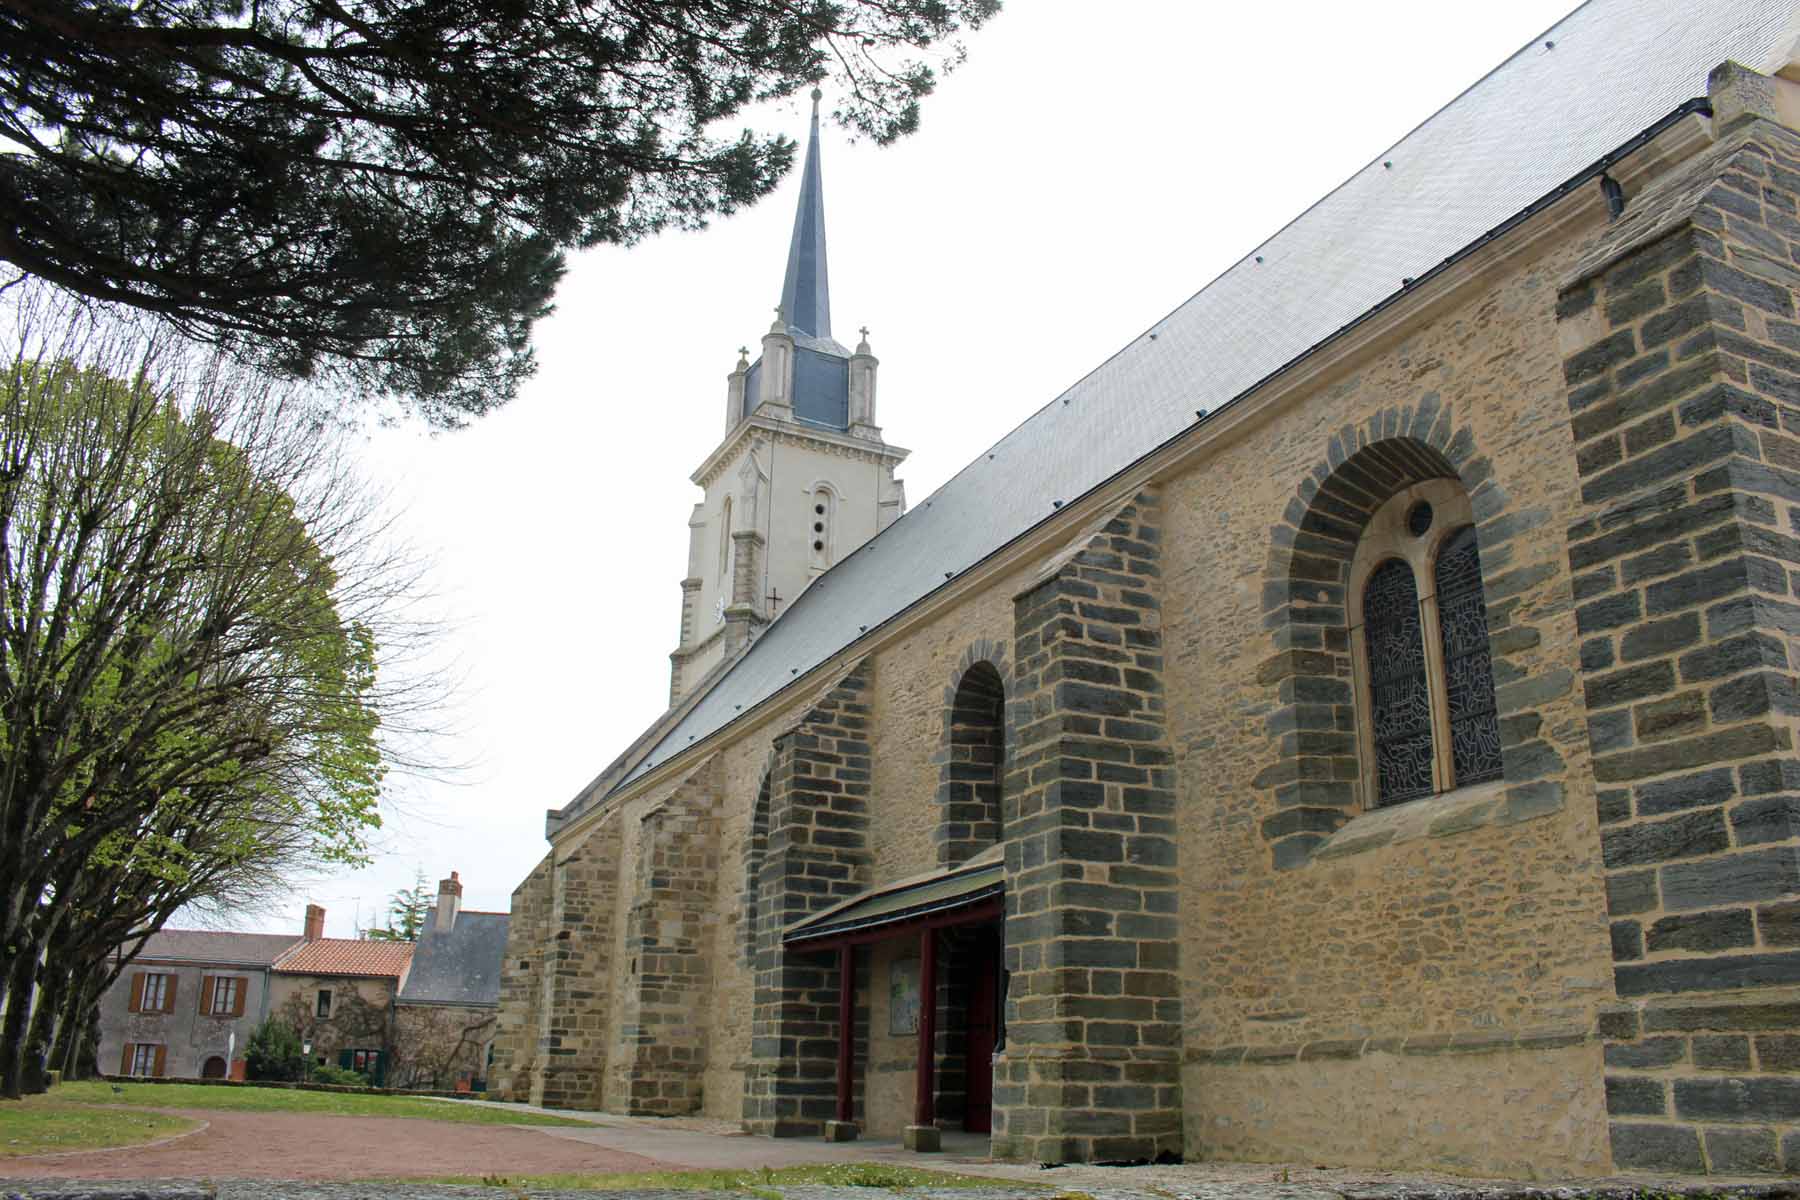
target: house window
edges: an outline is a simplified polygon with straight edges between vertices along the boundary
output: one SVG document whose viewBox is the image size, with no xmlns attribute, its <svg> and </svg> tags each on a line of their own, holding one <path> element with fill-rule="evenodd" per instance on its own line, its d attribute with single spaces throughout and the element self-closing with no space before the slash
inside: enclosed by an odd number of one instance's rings
<svg viewBox="0 0 1800 1200">
<path fill-rule="evenodd" d="M 137 975 L 130 1007 L 132 1013 L 168 1013 L 173 1011 L 176 986 L 175 975 L 164 973 L 147 972 Z"/>
<path fill-rule="evenodd" d="M 212 982 L 212 992 L 210 1004 L 206 1010 L 211 1016 L 233 1016 L 242 1014 L 244 980 L 240 977 L 216 977 Z"/>
<path fill-rule="evenodd" d="M 365 1049 L 359 1049 L 351 1051 L 351 1069 L 360 1073 L 372 1073 L 378 1065 L 381 1052 L 377 1050 Z"/>
<path fill-rule="evenodd" d="M 332 992 L 328 989 L 320 989 L 317 996 L 316 1009 L 316 1016 L 321 1019 L 329 1018 L 331 1014 Z"/>
<path fill-rule="evenodd" d="M 132 1047 L 129 1074 L 135 1076 L 153 1077 L 159 1074 L 159 1062 L 163 1049 L 161 1045 L 137 1043 Z"/>
<path fill-rule="evenodd" d="M 1352 562 L 1350 604 L 1360 695 L 1365 790 L 1373 806 L 1386 806 L 1502 777 L 1502 766 L 1479 550 L 1467 496 L 1456 481 L 1438 478 L 1410 487 L 1376 510 L 1364 532 Z"/>
</svg>

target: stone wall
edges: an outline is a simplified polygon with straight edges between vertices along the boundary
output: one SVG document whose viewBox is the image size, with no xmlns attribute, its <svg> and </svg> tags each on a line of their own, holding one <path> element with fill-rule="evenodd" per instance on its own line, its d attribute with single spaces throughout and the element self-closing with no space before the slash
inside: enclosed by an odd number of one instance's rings
<svg viewBox="0 0 1800 1200">
<path fill-rule="evenodd" d="M 649 1115 L 684 1115 L 701 1109 L 708 1052 L 706 1001 L 710 987 L 713 941 L 719 922 L 716 884 L 720 867 L 717 848 L 718 764 L 710 758 L 640 817 L 630 890 L 625 897 L 624 972 L 621 979 L 621 1007 L 608 1091 L 609 1105 L 616 1110 Z"/>
<path fill-rule="evenodd" d="M 1568 400 L 1583 500 L 1567 526 L 1587 702 L 1619 1006 L 1601 1015 L 1613 1158 L 1620 1169 L 1733 1175 L 1800 1170 L 1800 937 L 1800 760 L 1794 756 L 1794 716 L 1800 709 L 1790 649 L 1800 611 L 1800 329 L 1794 292 L 1800 288 L 1800 137 L 1754 119 L 1637 202 L 1571 277 L 1560 304 Z"/>
<path fill-rule="evenodd" d="M 488 1080 L 490 1090 L 507 1099 L 523 1102 L 532 1097 L 543 1015 L 541 1004 L 545 994 L 542 982 L 545 948 L 549 938 L 550 888 L 554 854 L 546 856 L 511 895 L 507 943 L 502 968 L 493 1061 Z"/>
<path fill-rule="evenodd" d="M 530 1102 L 548 1107 L 591 1109 L 601 1107 L 610 1035 L 616 964 L 609 935 L 618 899 L 621 819 L 616 811 L 604 814 L 584 837 L 556 849 L 551 870 L 550 908 L 541 969 L 541 1030 Z"/>
<path fill-rule="evenodd" d="M 1159 498 L 1144 492 L 1118 510 L 1099 531 L 1081 536 L 1015 601 L 1014 688 L 1009 707 L 1015 741 L 1005 786 L 1006 862 L 1005 968 L 1011 973 L 1006 1005 L 1007 1046 L 995 1059 L 993 1146 L 997 1155 L 1047 1162 L 1133 1160 L 1182 1153 L 1175 799 L 1164 717 L 1160 607 L 1162 527 Z"/>
<path fill-rule="evenodd" d="M 1185 1153 L 1190 1157 L 1281 1159 L 1328 1147 L 1335 1161 L 1393 1166 L 1453 1165 L 1471 1172 L 1604 1173 L 1609 1164 L 1596 1015 L 1612 994 L 1598 834 L 1579 676 L 1579 648 L 1561 515 L 1579 501 L 1556 334 L 1557 286 L 1599 221 L 1508 269 L 1316 383 L 1265 422 L 1249 424 L 1163 486 L 1165 679 L 1180 812 Z M 1434 475 L 1460 483 L 1477 523 L 1505 779 L 1376 810 L 1366 797 L 1344 564 L 1366 517 L 1393 490 Z M 1324 1111 L 1346 1114 L 1327 1135 L 1317 1127 Z"/>
<path fill-rule="evenodd" d="M 835 953 L 798 954 L 781 945 L 780 933 L 799 918 L 857 894 L 867 887 L 870 855 L 867 834 L 870 794 L 869 703 L 873 680 L 872 664 L 865 659 L 827 690 L 791 728 L 776 737 L 770 775 L 771 794 L 768 839 L 758 890 L 751 1056 L 743 1104 L 743 1125 L 752 1132 L 785 1136 L 817 1134 L 834 1114 L 837 1046 L 838 969 Z"/>
</svg>

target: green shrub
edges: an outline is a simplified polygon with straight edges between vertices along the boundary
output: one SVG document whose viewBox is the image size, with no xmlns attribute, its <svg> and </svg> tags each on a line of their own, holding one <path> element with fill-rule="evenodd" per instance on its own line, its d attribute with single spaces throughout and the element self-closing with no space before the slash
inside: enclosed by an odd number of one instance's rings
<svg viewBox="0 0 1800 1200">
<path fill-rule="evenodd" d="M 262 1022 L 251 1035 L 246 1052 L 246 1075 L 252 1080 L 289 1081 L 301 1080 L 305 1071 L 305 1060 L 299 1036 L 293 1028 L 274 1016 Z"/>
<path fill-rule="evenodd" d="M 334 1085 L 366 1087 L 370 1085 L 370 1079 L 366 1074 L 330 1065 L 322 1064 L 312 1067 L 309 1078 L 311 1082 Z"/>
</svg>

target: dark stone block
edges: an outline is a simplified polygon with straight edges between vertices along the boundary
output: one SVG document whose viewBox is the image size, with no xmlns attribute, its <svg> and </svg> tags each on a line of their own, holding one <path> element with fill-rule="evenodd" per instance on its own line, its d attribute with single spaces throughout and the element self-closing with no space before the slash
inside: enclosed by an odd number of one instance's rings
<svg viewBox="0 0 1800 1200">
<path fill-rule="evenodd" d="M 1704 1174 L 1706 1169 L 1698 1132 L 1690 1128 L 1653 1124 L 1635 1125 L 1610 1123 L 1609 1132 L 1614 1165 L 1623 1170 L 1690 1175 Z"/>
<path fill-rule="evenodd" d="M 1273 864 L 1276 870 L 1287 870 L 1303 866 L 1310 862 L 1313 854 L 1326 839 L 1322 835 L 1310 834 L 1298 834 L 1275 843 L 1273 849 Z"/>
<path fill-rule="evenodd" d="M 1634 591 L 1608 597 L 1579 607 L 1576 611 L 1578 631 L 1585 635 L 1619 627 L 1639 619 L 1641 615 L 1642 598 L 1638 592 Z"/>
<path fill-rule="evenodd" d="M 1769 1128 L 1739 1129 L 1716 1128 L 1705 1131 L 1705 1145 L 1713 1174 L 1737 1175 L 1780 1174 L 1782 1169 L 1775 1130 Z"/>
<path fill-rule="evenodd" d="M 1750 1066 L 1750 1047 L 1748 1038 L 1741 1035 L 1697 1035 L 1691 1039 L 1694 1065 L 1700 1069 L 1748 1071 Z"/>
<path fill-rule="evenodd" d="M 1585 684 L 1587 702 L 1590 708 L 1605 708 L 1662 694 L 1672 690 L 1675 685 L 1674 670 L 1668 662 L 1652 662 L 1588 679 Z"/>
<path fill-rule="evenodd" d="M 1764 672 L 1734 679 L 1713 689 L 1711 700 L 1713 720 L 1721 724 L 1762 716 L 1772 710 L 1784 714 L 1791 714 L 1797 709 L 1793 681 L 1785 676 Z"/>
<path fill-rule="evenodd" d="M 1800 901 L 1791 901 L 1757 908 L 1757 923 L 1764 942 L 1772 946 L 1800 946 Z"/>
<path fill-rule="evenodd" d="M 1620 566 L 1620 582 L 1627 585 L 1669 574 L 1686 567 L 1691 563 L 1692 553 L 1684 542 L 1675 542 L 1658 547 L 1645 553 L 1625 560 Z"/>
<path fill-rule="evenodd" d="M 1649 927 L 1645 946 L 1653 953 L 1675 950 L 1700 951 L 1717 951 L 1753 945 L 1755 940 L 1752 916 L 1748 908 L 1661 918 Z"/>
<path fill-rule="evenodd" d="M 1699 612 L 1687 612 L 1671 618 L 1649 621 L 1626 632 L 1621 639 L 1620 654 L 1623 661 L 1629 662 L 1671 653 L 1695 645 L 1702 638 L 1701 619 Z"/>
<path fill-rule="evenodd" d="M 1660 904 L 1655 870 L 1645 870 L 1608 875 L 1605 882 L 1609 913 L 1616 917 L 1654 910 Z"/>
<path fill-rule="evenodd" d="M 1689 692 L 1635 706 L 1632 711 L 1636 736 L 1639 740 L 1648 741 L 1698 732 L 1706 724 L 1706 709 L 1705 698 L 1699 690 Z"/>
<path fill-rule="evenodd" d="M 1596 798 L 1596 804 L 1599 821 L 1603 824 L 1610 824 L 1629 819 L 1632 815 L 1632 807 L 1629 791 L 1624 789 L 1611 789 L 1598 792 Z"/>
<path fill-rule="evenodd" d="M 1614 971 L 1616 988 L 1620 997 L 1662 993 L 1729 990 L 1743 988 L 1792 985 L 1800 982 L 1800 954 L 1753 954 L 1677 960 L 1617 966 Z"/>
<path fill-rule="evenodd" d="M 1731 821 L 1734 834 L 1740 845 L 1753 845 L 1785 841 L 1800 833 L 1800 796 L 1789 795 L 1754 799 L 1738 806 L 1731 812 Z"/>
<path fill-rule="evenodd" d="M 1610 926 L 1611 954 L 1615 962 L 1636 960 L 1643 958 L 1644 946 L 1642 928 L 1637 921 L 1613 921 Z"/>
<path fill-rule="evenodd" d="M 1666 1067 L 1682 1061 L 1686 1055 L 1686 1040 L 1679 1037 L 1659 1037 L 1641 1041 L 1607 1045 L 1604 1050 L 1605 1066 L 1629 1069 L 1648 1069 Z"/>
<path fill-rule="evenodd" d="M 1616 711 L 1591 715 L 1587 720 L 1591 747 L 1596 755 L 1629 748 L 1633 743 L 1633 724 L 1631 710 L 1621 709 Z"/>
<path fill-rule="evenodd" d="M 1733 453 L 1741 452 L 1754 455 L 1753 434 L 1729 425 L 1706 426 L 1683 439 L 1624 463 L 1586 481 L 1582 486 L 1582 499 L 1589 503 L 1599 503 L 1676 478 L 1690 477 L 1698 468 Z"/>
<path fill-rule="evenodd" d="M 1673 740 L 1638 749 L 1596 758 L 1594 765 L 1595 778 L 1603 782 L 1620 782 L 1666 774 L 1683 768 L 1754 756 L 1785 748 L 1791 739 L 1788 731 L 1763 723 L 1746 723 L 1704 735 Z"/>
<path fill-rule="evenodd" d="M 1736 794 L 1733 772 L 1730 768 L 1715 768 L 1692 774 L 1640 785 L 1635 790 L 1638 812 L 1644 816 L 1655 816 L 1691 808 L 1722 803 Z"/>
<path fill-rule="evenodd" d="M 1776 1031 L 1800 1029 L 1800 1002 L 1694 1004 L 1690 1002 L 1664 1005 L 1653 1004 L 1645 1008 L 1642 1017 L 1644 1029 L 1648 1032 L 1736 1031 Z"/>
<path fill-rule="evenodd" d="M 1572 588 L 1574 599 L 1579 602 L 1588 600 L 1612 590 L 1616 586 L 1615 571 L 1609 567 L 1582 575 L 1576 576 L 1572 582 Z"/>
<path fill-rule="evenodd" d="M 1606 1076 L 1605 1081 L 1606 1105 L 1610 1116 L 1660 1116 L 1666 1113 L 1665 1089 L 1662 1080 L 1653 1078 Z"/>
<path fill-rule="evenodd" d="M 1774 1121 L 1792 1121 L 1800 1119 L 1800 1078 L 1764 1077 L 1675 1080 L 1675 1109 L 1683 1119 L 1749 1122 Z"/>
<path fill-rule="evenodd" d="M 1778 639 L 1761 632 L 1752 632 L 1692 652 L 1681 657 L 1679 664 L 1682 680 L 1688 682 L 1704 681 L 1729 675 L 1757 666 L 1786 667 L 1787 651 Z"/>
<path fill-rule="evenodd" d="M 1603 862 L 1609 870 L 1716 853 L 1730 845 L 1723 815 L 1718 809 L 1704 809 L 1663 820 L 1608 828 L 1602 831 Z"/>
<path fill-rule="evenodd" d="M 1765 1072 L 1800 1073 L 1800 1035 L 1762 1035 L 1755 1039 L 1756 1053 L 1760 1069 Z"/>
<path fill-rule="evenodd" d="M 1652 615 L 1673 611 L 1721 598 L 1751 586 L 1753 578 L 1765 578 L 1767 573 L 1755 569 L 1752 560 L 1737 556 L 1649 586 L 1646 593 L 1648 612 Z M 1764 588 L 1768 590 L 1781 591 L 1785 588 Z"/>
<path fill-rule="evenodd" d="M 1800 848 L 1788 846 L 1721 856 L 1703 861 L 1668 866 L 1661 869 L 1661 883 L 1666 907 L 1675 911 L 1715 907 L 1726 904 L 1778 899 L 1800 890 Z"/>
</svg>

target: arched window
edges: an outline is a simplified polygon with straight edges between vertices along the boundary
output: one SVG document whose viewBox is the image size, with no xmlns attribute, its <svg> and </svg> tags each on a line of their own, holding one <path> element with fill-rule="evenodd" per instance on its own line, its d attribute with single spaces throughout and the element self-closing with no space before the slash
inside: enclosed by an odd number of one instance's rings
<svg viewBox="0 0 1800 1200">
<path fill-rule="evenodd" d="M 1357 546 L 1350 575 L 1351 622 L 1359 688 L 1364 787 L 1371 806 L 1385 806 L 1501 777 L 1502 767 L 1479 550 L 1467 495 L 1454 480 L 1434 479 L 1406 488 L 1374 512 Z"/>
<path fill-rule="evenodd" d="M 815 483 L 811 491 L 811 508 L 808 533 L 809 564 L 814 573 L 821 573 L 832 565 L 835 557 L 834 552 L 835 513 L 837 499 L 834 488 L 829 483 Z"/>
</svg>

